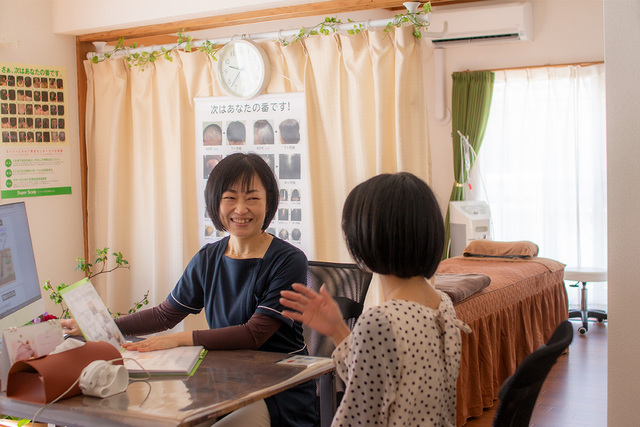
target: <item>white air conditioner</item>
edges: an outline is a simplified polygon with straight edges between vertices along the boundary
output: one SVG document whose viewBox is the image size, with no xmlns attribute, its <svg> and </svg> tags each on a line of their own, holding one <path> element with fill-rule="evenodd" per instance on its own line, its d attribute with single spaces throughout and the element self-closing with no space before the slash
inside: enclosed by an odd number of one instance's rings
<svg viewBox="0 0 640 427">
<path fill-rule="evenodd" d="M 497 4 L 474 6 L 467 6 L 449 9 L 434 8 L 429 29 L 437 32 L 447 24 L 447 33 L 443 38 L 430 39 L 435 47 L 446 47 L 456 45 L 465 45 L 473 43 L 493 43 L 520 40 L 533 40 L 532 5 L 528 2 Z"/>
</svg>

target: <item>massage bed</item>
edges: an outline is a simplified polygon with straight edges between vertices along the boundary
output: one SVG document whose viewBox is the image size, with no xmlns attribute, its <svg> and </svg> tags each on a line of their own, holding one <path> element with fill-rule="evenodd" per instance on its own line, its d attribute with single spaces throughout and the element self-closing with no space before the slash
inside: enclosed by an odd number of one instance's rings
<svg viewBox="0 0 640 427">
<path fill-rule="evenodd" d="M 563 277 L 564 265 L 556 261 L 535 256 L 514 257 L 478 256 L 465 250 L 465 255 L 444 260 L 439 266 L 436 277 L 436 287 L 446 291 L 452 297 L 458 318 L 468 324 L 472 330 L 471 334 L 462 333 L 462 358 L 457 390 L 457 426 L 463 426 L 469 417 L 480 416 L 485 408 L 495 405 L 500 386 L 515 370 L 517 365 L 531 352 L 549 339 L 558 324 L 568 318 L 568 303 Z M 483 276 L 490 278 L 490 283 L 479 284 L 479 288 L 471 289 L 447 289 L 446 278 L 460 275 Z"/>
</svg>

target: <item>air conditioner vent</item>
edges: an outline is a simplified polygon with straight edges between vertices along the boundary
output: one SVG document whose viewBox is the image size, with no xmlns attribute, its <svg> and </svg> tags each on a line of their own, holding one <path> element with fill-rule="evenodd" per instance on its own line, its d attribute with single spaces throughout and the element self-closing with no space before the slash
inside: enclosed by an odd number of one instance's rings
<svg viewBox="0 0 640 427">
<path fill-rule="evenodd" d="M 516 33 L 511 33 L 507 34 L 501 34 L 481 36 L 472 37 L 450 38 L 436 39 L 432 40 L 433 45 L 437 47 L 441 47 L 455 45 L 469 44 L 479 42 L 494 42 L 492 43 L 501 42 L 514 41 L 521 40 L 520 34 Z"/>
</svg>

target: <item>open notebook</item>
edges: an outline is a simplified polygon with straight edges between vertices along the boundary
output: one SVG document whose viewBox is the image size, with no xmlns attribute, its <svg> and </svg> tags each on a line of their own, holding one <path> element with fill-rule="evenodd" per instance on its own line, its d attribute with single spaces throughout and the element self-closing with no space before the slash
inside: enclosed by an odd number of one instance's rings
<svg viewBox="0 0 640 427">
<path fill-rule="evenodd" d="M 89 280 L 86 278 L 60 291 L 63 299 L 77 323 L 87 341 L 105 341 L 110 343 L 121 351 L 125 366 L 130 374 L 143 374 L 147 372 L 153 375 L 193 375 L 206 351 L 200 346 L 182 346 L 171 349 L 146 352 L 128 351 L 123 348 L 123 344 L 126 340 L 118 328 L 105 305 Z"/>
</svg>

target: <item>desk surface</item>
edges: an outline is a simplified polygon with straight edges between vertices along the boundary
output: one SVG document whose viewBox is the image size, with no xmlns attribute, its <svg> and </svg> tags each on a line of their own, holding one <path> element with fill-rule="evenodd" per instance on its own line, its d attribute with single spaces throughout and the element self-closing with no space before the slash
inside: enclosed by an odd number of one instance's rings
<svg viewBox="0 0 640 427">
<path fill-rule="evenodd" d="M 80 395 L 51 404 L 38 415 L 37 421 L 69 426 L 190 426 L 225 414 L 253 402 L 270 396 L 333 370 L 332 359 L 325 359 L 308 367 L 295 365 L 276 364 L 290 355 L 258 351 L 242 350 L 238 351 L 209 351 L 193 377 L 162 377 L 130 382 L 126 392 L 103 399 Z M 4 394 L 0 398 L 0 413 L 30 419 L 42 405 L 7 398 Z"/>
</svg>

